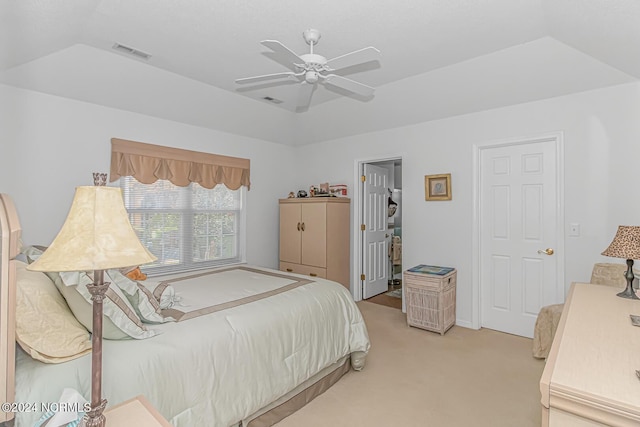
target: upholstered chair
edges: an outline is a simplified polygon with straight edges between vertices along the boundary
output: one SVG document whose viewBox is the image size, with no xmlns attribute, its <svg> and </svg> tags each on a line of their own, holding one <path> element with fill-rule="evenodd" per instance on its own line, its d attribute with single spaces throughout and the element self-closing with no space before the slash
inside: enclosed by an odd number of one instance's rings
<svg viewBox="0 0 640 427">
<path fill-rule="evenodd" d="M 627 284 L 625 276 L 627 269 L 627 265 L 620 263 L 596 263 L 593 268 L 590 283 L 620 287 L 621 288 L 625 288 Z M 634 288 L 637 288 L 637 281 L 638 273 L 634 268 L 634 275 L 637 279 L 634 279 Z"/>
<path fill-rule="evenodd" d="M 546 358 L 549 353 L 562 312 L 564 304 L 556 304 L 542 307 L 537 318 L 534 330 L 533 347 L 533 356 L 537 358 Z M 594 284 L 614 286 L 623 289 L 626 285 L 625 273 L 628 265 L 620 263 L 596 263 L 593 268 L 590 283 Z M 637 288 L 637 277 L 634 281 L 634 288 Z M 634 268 L 634 275 L 639 276 Z"/>
</svg>

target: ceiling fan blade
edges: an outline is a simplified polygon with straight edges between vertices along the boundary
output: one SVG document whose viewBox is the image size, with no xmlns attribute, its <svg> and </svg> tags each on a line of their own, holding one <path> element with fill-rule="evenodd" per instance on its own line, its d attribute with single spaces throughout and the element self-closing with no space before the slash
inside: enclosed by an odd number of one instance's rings
<svg viewBox="0 0 640 427">
<path fill-rule="evenodd" d="M 243 84 L 259 82 L 267 80 L 271 80 L 295 76 L 297 73 L 289 72 L 282 72 L 280 73 L 270 74 L 238 79 L 235 80 L 235 83 L 239 84 Z"/>
<path fill-rule="evenodd" d="M 326 76 L 324 80 L 324 84 L 332 85 L 337 87 L 351 92 L 364 97 L 368 97 L 372 96 L 375 90 L 374 88 L 341 76 L 331 74 Z"/>
<path fill-rule="evenodd" d="M 270 49 L 276 53 L 279 54 L 279 58 L 294 64 L 303 64 L 306 62 L 297 55 L 297 54 L 288 48 L 280 42 L 275 40 L 262 40 L 261 44 Z M 273 56 L 272 59 L 276 59 Z"/>
<path fill-rule="evenodd" d="M 367 47 L 362 49 L 345 54 L 328 60 L 326 64 L 332 71 L 352 66 L 358 64 L 378 60 L 380 57 L 380 51 L 373 47 Z"/>
<path fill-rule="evenodd" d="M 313 91 L 315 87 L 315 84 L 310 84 L 305 81 L 301 85 L 298 95 L 297 106 L 297 110 L 302 111 L 306 110 L 309 107 Z"/>
</svg>

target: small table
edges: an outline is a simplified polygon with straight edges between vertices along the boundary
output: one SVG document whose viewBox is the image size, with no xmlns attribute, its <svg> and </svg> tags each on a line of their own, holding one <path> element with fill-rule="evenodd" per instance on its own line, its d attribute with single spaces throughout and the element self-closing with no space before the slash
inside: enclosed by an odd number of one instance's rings
<svg viewBox="0 0 640 427">
<path fill-rule="evenodd" d="M 152 405 L 144 396 L 140 395 L 136 397 L 109 408 L 104 413 L 106 420 L 107 427 L 128 427 L 132 426 L 141 427 L 172 427 Z"/>
</svg>

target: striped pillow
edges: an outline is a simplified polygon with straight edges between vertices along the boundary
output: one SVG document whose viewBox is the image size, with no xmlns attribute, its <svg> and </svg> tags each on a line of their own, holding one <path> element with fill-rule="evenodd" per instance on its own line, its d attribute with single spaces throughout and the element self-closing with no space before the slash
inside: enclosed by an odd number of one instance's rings
<svg viewBox="0 0 640 427">
<path fill-rule="evenodd" d="M 116 286 L 110 286 L 103 304 L 104 317 L 103 324 L 103 338 L 115 340 L 132 338 L 147 338 L 156 334 L 152 331 L 147 331 L 141 321 L 137 316 L 125 297 L 119 291 Z M 92 305 L 91 296 L 86 288 L 87 284 L 92 283 L 92 279 L 86 273 L 72 272 L 66 273 L 46 272 L 66 301 L 76 319 L 90 332 L 92 331 Z M 29 264 L 39 258 L 47 248 L 43 246 L 27 246 L 22 251 Z M 78 285 L 82 280 L 83 284 L 80 289 Z M 62 279 L 61 275 L 65 276 L 66 280 Z"/>
<path fill-rule="evenodd" d="M 137 339 L 143 339 L 155 336 L 158 332 L 147 328 L 137 314 L 135 310 L 121 290 L 114 283 L 110 283 L 103 301 L 103 312 L 105 317 L 122 333 L 115 333 L 107 328 L 103 328 L 103 339 L 120 339 L 129 337 Z M 91 295 L 87 287 L 94 280 L 85 272 L 59 272 L 60 280 L 56 281 L 56 285 L 63 295 L 71 293 L 70 289 L 81 295 L 85 304 L 78 303 L 76 298 L 67 298 L 67 302 L 79 321 L 90 331 L 92 331 L 92 306 Z M 104 281 L 108 281 L 107 274 Z M 68 302 L 72 299 L 73 303 Z"/>
<path fill-rule="evenodd" d="M 118 270 L 113 269 L 106 272 L 105 280 L 115 283 L 128 299 L 138 315 L 143 322 L 154 323 L 162 323 L 176 320 L 171 317 L 166 317 L 161 314 L 161 307 L 159 302 L 149 290 L 141 284 L 127 277 Z"/>
<path fill-rule="evenodd" d="M 150 292 L 151 292 L 154 298 L 159 304 L 160 308 L 163 310 L 171 308 L 176 305 L 183 305 L 181 302 L 182 298 L 175 293 L 175 289 L 169 284 L 165 282 L 156 282 L 151 281 L 139 284 L 143 286 Z"/>
</svg>

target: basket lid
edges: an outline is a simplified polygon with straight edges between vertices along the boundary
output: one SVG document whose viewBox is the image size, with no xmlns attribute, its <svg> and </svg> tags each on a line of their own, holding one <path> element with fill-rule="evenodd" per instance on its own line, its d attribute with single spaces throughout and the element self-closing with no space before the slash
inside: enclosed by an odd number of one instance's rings
<svg viewBox="0 0 640 427">
<path fill-rule="evenodd" d="M 428 265 L 421 264 L 416 266 L 409 269 L 408 271 L 413 273 L 428 274 L 444 276 L 454 271 L 456 269 L 449 267 L 447 267 Z"/>
</svg>

